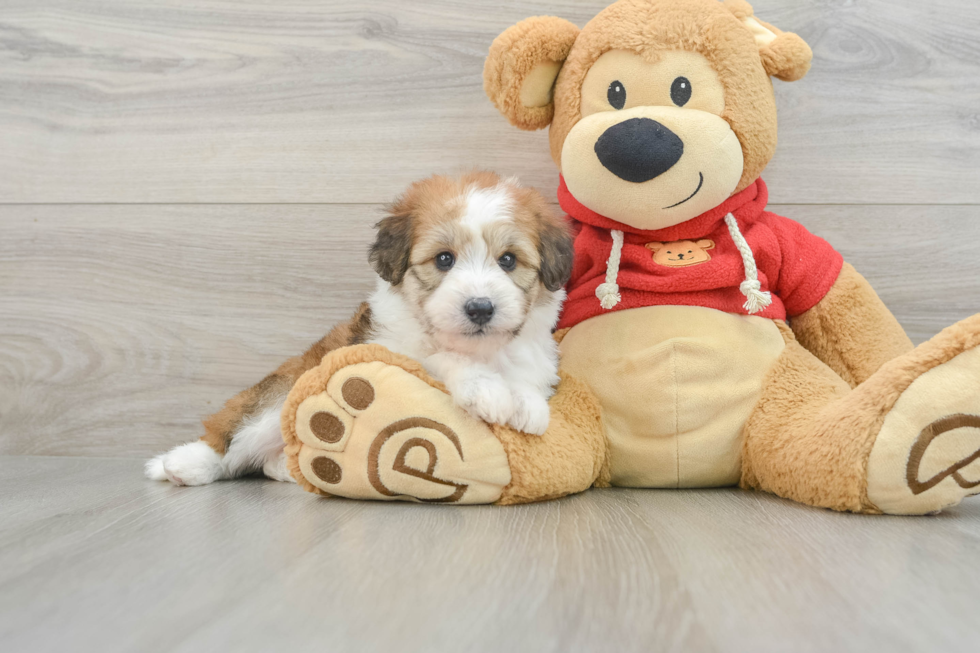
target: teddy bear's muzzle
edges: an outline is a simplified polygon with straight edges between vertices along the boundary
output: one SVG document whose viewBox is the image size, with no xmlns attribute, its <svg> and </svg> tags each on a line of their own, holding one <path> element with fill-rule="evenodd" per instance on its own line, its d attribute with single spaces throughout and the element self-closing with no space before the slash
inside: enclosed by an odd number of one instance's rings
<svg viewBox="0 0 980 653">
<path fill-rule="evenodd" d="M 609 127 L 598 139 L 595 146 L 596 155 L 603 166 L 618 177 L 626 181 L 637 183 L 647 182 L 665 173 L 679 161 L 684 151 L 683 141 L 676 134 L 659 122 L 648 118 L 632 118 Z"/>
</svg>

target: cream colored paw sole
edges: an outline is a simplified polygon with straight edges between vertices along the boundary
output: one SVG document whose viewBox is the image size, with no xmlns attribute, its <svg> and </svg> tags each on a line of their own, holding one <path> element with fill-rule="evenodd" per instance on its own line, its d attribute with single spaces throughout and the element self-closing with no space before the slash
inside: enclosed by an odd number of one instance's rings
<svg viewBox="0 0 980 653">
<path fill-rule="evenodd" d="M 878 509 L 891 514 L 928 514 L 956 504 L 966 496 L 980 492 L 980 347 L 963 353 L 917 378 L 901 396 L 884 421 L 868 460 L 868 498 Z"/>
<path fill-rule="evenodd" d="M 297 457 L 302 474 L 315 486 L 332 495 L 361 499 L 394 500 L 462 504 L 479 504 L 496 502 L 511 479 L 506 453 L 489 428 L 454 405 L 450 396 L 398 367 L 375 361 L 355 364 L 337 371 L 330 379 L 325 390 L 302 401 L 296 412 L 296 432 L 303 445 Z"/>
</svg>

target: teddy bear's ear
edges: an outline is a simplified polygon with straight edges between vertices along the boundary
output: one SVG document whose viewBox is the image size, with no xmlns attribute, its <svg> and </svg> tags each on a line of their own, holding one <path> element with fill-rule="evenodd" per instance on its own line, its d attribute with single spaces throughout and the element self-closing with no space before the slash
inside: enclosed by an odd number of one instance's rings
<svg viewBox="0 0 980 653">
<path fill-rule="evenodd" d="M 763 65 L 767 73 L 783 81 L 796 81 L 803 78 L 810 69 L 812 58 L 812 51 L 805 41 L 796 34 L 781 31 L 777 28 L 754 17 L 751 5 L 744 0 L 724 0 L 724 4 L 752 33 L 758 46 Z"/>
<path fill-rule="evenodd" d="M 646 243 L 645 247 L 654 252 L 658 251 L 664 247 L 664 243 L 657 242 Z"/>
<path fill-rule="evenodd" d="M 713 241 L 709 239 L 706 239 L 695 242 L 697 243 L 695 244 L 703 250 L 707 250 L 712 249 L 716 246 Z"/>
<path fill-rule="evenodd" d="M 560 70 L 580 31 L 578 27 L 561 18 L 542 16 L 527 19 L 507 29 L 494 40 L 484 67 L 484 88 L 491 101 L 512 124 L 522 129 L 533 130 L 544 128 L 550 124 L 554 114 L 553 87 Z"/>
</svg>

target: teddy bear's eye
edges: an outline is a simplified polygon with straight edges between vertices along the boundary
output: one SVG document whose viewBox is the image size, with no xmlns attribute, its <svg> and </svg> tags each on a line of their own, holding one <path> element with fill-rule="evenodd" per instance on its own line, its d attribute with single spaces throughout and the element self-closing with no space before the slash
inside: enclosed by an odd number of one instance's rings
<svg viewBox="0 0 980 653">
<path fill-rule="evenodd" d="M 611 83 L 607 92 L 607 98 L 610 105 L 614 108 L 620 111 L 625 106 L 626 98 L 626 89 L 620 81 L 616 80 Z"/>
<path fill-rule="evenodd" d="M 682 107 L 690 100 L 692 93 L 692 87 L 690 81 L 684 77 L 678 77 L 673 81 L 671 88 L 671 99 L 677 106 Z"/>
</svg>

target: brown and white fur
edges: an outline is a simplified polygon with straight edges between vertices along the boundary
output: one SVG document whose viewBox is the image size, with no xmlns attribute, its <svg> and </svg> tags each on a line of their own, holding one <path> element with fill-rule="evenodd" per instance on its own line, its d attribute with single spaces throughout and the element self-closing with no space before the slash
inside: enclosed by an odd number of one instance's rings
<svg viewBox="0 0 980 653">
<path fill-rule="evenodd" d="M 146 462 L 146 476 L 183 485 L 199 485 L 260 471 L 272 479 L 289 481 L 280 429 L 280 412 L 284 399 L 299 376 L 319 364 L 324 355 L 343 346 L 373 342 L 422 362 L 431 375 L 444 383 L 457 404 L 475 416 L 492 423 L 503 423 L 532 434 L 543 434 L 549 422 L 548 399 L 558 381 L 558 351 L 552 335 L 565 294 L 563 288 L 572 270 L 572 241 L 567 228 L 537 192 L 488 172 L 473 172 L 457 178 L 435 176 L 413 184 L 391 207 L 382 222 L 368 258 L 379 276 L 376 290 L 348 322 L 337 326 L 301 356 L 291 358 L 261 382 L 230 399 L 221 411 L 204 420 L 205 434 L 198 442 L 181 445 Z"/>
</svg>

